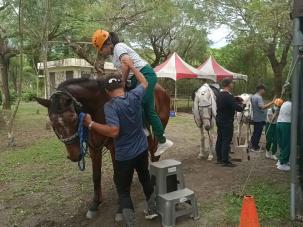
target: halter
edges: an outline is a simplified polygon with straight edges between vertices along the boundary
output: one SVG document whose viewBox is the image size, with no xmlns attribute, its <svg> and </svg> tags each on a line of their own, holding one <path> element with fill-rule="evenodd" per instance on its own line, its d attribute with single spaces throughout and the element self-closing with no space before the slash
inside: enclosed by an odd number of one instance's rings
<svg viewBox="0 0 303 227">
<path fill-rule="evenodd" d="M 83 106 L 80 102 L 76 100 L 76 98 L 69 93 L 70 92 L 60 90 L 56 90 L 50 97 L 50 99 L 56 95 L 64 95 L 68 97 L 72 100 L 72 104 L 74 105 L 76 113 L 79 115 L 81 110 L 82 110 Z M 78 134 L 79 129 L 80 121 L 78 121 L 78 130 L 72 135 L 71 136 L 66 138 L 62 138 L 62 136 L 58 134 L 56 130 L 53 128 L 54 131 L 59 140 L 66 145 L 70 145 L 71 144 L 76 143 L 79 137 L 79 132 Z"/>
<path fill-rule="evenodd" d="M 210 111 L 211 113 L 210 112 L 210 117 L 205 117 L 201 117 L 200 110 L 204 108 L 208 108 L 206 109 L 211 110 L 212 102 L 211 100 L 211 103 L 209 105 L 201 106 L 200 105 L 198 106 L 200 119 L 203 120 L 210 120 L 211 121 L 213 117 L 212 111 Z M 203 116 L 203 114 L 201 115 Z"/>
<path fill-rule="evenodd" d="M 63 139 L 61 135 L 58 135 L 57 131 L 53 128 L 54 131 L 59 140 L 66 145 L 74 144 L 75 143 L 79 140 L 80 144 L 80 161 L 78 161 L 78 166 L 81 172 L 85 170 L 85 157 L 87 153 L 88 149 L 88 132 L 87 128 L 83 125 L 83 122 L 85 114 L 79 111 L 81 111 L 83 107 L 83 104 L 76 100 L 76 98 L 72 96 L 69 92 L 60 90 L 57 90 L 51 95 L 50 100 L 53 96 L 58 95 L 64 95 L 68 97 L 72 100 L 72 104 L 74 105 L 76 113 L 78 114 L 77 131 L 72 135 L 70 137 L 64 138 Z"/>
<path fill-rule="evenodd" d="M 86 166 L 85 163 L 85 157 L 88 151 L 88 147 L 90 147 L 95 150 L 99 150 L 103 155 L 104 149 L 104 148 L 108 142 L 108 137 L 106 137 L 104 141 L 100 147 L 98 148 L 88 142 L 88 138 L 89 134 L 88 129 L 83 124 L 85 113 L 81 112 L 83 108 L 83 107 L 82 103 L 77 100 L 73 95 L 66 91 L 58 90 L 57 90 L 50 96 L 50 100 L 54 95 L 65 95 L 71 98 L 73 104 L 75 108 L 75 110 L 78 116 L 77 129 L 77 130 L 74 134 L 69 137 L 65 138 L 63 138 L 57 134 L 56 130 L 53 128 L 54 131 L 59 140 L 65 144 L 66 145 L 74 144 L 74 143 L 78 142 L 78 138 L 79 139 L 80 145 L 80 161 L 78 161 L 78 166 L 80 171 L 84 171 Z"/>
<path fill-rule="evenodd" d="M 201 121 L 204 120 L 208 120 L 210 121 L 210 125 L 211 124 L 213 116 L 212 109 L 212 103 L 213 105 L 212 101 L 213 101 L 211 97 L 210 102 L 210 104 L 206 105 L 200 105 L 200 102 L 198 106 L 198 107 L 200 119 Z M 201 109 L 203 109 L 204 108 L 208 108 L 206 109 L 211 110 L 210 113 L 210 117 L 203 117 L 203 113 L 201 117 Z M 209 91 L 212 92 L 211 88 L 210 87 Z"/>
</svg>

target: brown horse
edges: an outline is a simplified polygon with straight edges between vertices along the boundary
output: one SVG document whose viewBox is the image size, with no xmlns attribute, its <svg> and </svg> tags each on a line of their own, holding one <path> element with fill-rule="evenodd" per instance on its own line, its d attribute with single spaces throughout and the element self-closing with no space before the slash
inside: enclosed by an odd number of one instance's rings
<svg viewBox="0 0 303 227">
<path fill-rule="evenodd" d="M 61 141 L 65 144 L 67 152 L 67 158 L 74 162 L 79 162 L 81 159 L 79 136 L 77 132 L 79 121 L 79 112 L 89 113 L 94 121 L 100 123 L 105 123 L 105 118 L 103 109 L 104 105 L 109 99 L 105 92 L 103 80 L 83 79 L 74 79 L 63 82 L 59 85 L 55 93 L 48 99 L 36 98 L 39 103 L 48 109 L 48 113 L 51 124 L 55 133 Z M 101 180 L 102 152 L 103 146 L 110 150 L 112 159 L 114 162 L 114 150 L 113 141 L 107 138 L 90 131 L 88 144 L 92 162 L 94 191 L 94 195 L 87 214 L 87 218 L 91 218 L 95 215 L 98 208 L 102 201 Z M 164 126 L 168 124 L 170 105 L 170 98 L 164 89 L 158 84 L 155 89 L 155 100 L 156 110 Z M 157 141 L 151 136 L 148 137 L 149 149 L 152 161 L 156 161 L 160 158 L 153 156 L 157 146 Z"/>
</svg>

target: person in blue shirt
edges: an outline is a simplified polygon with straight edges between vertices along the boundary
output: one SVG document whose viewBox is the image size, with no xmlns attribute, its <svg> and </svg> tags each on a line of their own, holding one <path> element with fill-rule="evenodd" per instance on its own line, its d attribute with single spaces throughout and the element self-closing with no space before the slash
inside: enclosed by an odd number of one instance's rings
<svg viewBox="0 0 303 227">
<path fill-rule="evenodd" d="M 253 133 L 251 137 L 251 142 L 250 147 L 251 145 L 251 151 L 255 152 L 259 152 L 261 148 L 259 144 L 262 134 L 264 126 L 266 125 L 267 109 L 271 107 L 275 99 L 275 97 L 272 102 L 265 104 L 263 100 L 263 98 L 265 95 L 265 87 L 262 83 L 256 87 L 256 93 L 251 97 L 251 101 L 253 113 L 252 119 L 254 128 Z"/>
<path fill-rule="evenodd" d="M 133 203 L 131 199 L 130 192 L 134 171 L 136 170 L 140 182 L 143 188 L 147 203 L 146 219 L 152 219 L 157 217 L 154 190 L 148 168 L 149 163 L 148 152 L 148 145 L 147 138 L 143 130 L 142 109 L 142 102 L 148 83 L 140 71 L 134 67 L 132 60 L 126 59 L 123 63 L 128 65 L 134 74 L 140 85 L 129 92 L 125 92 L 124 88 L 124 84 L 121 78 L 117 76 L 111 76 L 106 79 L 105 88 L 108 94 L 111 99 L 105 104 L 104 108 L 106 124 L 101 124 L 94 122 L 88 114 L 84 117 L 84 123 L 89 129 L 106 136 L 114 138 L 115 153 L 114 176 L 119 198 L 119 210 L 116 215 L 122 216 L 128 227 L 132 227 L 136 226 L 136 220 Z"/>
</svg>

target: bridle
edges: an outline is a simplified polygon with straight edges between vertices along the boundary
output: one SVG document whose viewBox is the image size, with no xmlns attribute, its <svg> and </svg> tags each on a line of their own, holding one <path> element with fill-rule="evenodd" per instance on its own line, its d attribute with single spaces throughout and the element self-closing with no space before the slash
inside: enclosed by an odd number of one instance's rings
<svg viewBox="0 0 303 227">
<path fill-rule="evenodd" d="M 77 101 L 75 97 L 70 94 L 69 92 L 60 90 L 56 90 L 50 97 L 50 101 L 54 96 L 59 95 L 64 95 L 68 97 L 72 100 L 72 104 L 74 107 L 78 117 L 77 128 L 79 127 L 79 114 L 83 108 L 83 106 L 81 102 Z M 72 135 L 66 138 L 64 138 L 60 135 L 58 133 L 53 126 L 53 130 L 60 141 L 66 145 L 68 145 L 73 144 L 77 142 L 79 138 L 79 135 L 78 130 Z"/>
<path fill-rule="evenodd" d="M 78 161 L 78 166 L 81 171 L 85 171 L 85 157 L 88 151 L 88 147 L 92 148 L 93 150 L 100 151 L 103 156 L 104 151 L 104 147 L 108 144 L 109 139 L 107 136 L 104 140 L 100 147 L 98 148 L 92 144 L 89 143 L 88 136 L 89 133 L 87 128 L 83 126 L 83 118 L 85 114 L 83 112 L 82 114 L 83 106 L 81 102 L 80 102 L 73 96 L 69 92 L 60 90 L 56 90 L 51 96 L 50 99 L 56 95 L 64 95 L 70 98 L 71 99 L 78 117 L 77 125 L 77 129 L 75 133 L 69 137 L 63 139 L 53 127 L 53 130 L 60 141 L 66 145 L 74 144 L 78 142 L 80 142 L 80 161 Z"/>
<path fill-rule="evenodd" d="M 209 120 L 211 125 L 213 117 L 212 109 L 213 101 L 211 97 L 210 101 L 210 104 L 206 105 L 200 105 L 200 101 L 198 104 L 199 115 L 200 117 L 201 123 L 204 120 Z M 202 109 L 206 109 L 207 108 L 209 112 L 209 117 L 204 117 L 203 114 Z M 211 92 L 211 90 L 208 91 Z M 201 113 L 202 111 L 202 115 Z"/>
<path fill-rule="evenodd" d="M 240 123 L 245 123 L 244 121 L 245 113 L 250 113 L 251 109 L 250 111 L 250 107 L 247 106 L 241 113 Z M 250 114 L 248 117 L 248 122 L 247 123 L 251 123 L 249 122 L 250 120 Z"/>
</svg>

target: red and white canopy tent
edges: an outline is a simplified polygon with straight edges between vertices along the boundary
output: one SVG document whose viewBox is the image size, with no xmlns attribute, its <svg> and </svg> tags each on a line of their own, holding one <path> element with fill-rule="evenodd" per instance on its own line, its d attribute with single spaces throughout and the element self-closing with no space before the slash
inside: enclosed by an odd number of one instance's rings
<svg viewBox="0 0 303 227">
<path fill-rule="evenodd" d="M 243 80 L 247 81 L 248 78 L 247 75 L 244 75 L 232 72 L 226 69 L 222 66 L 218 64 L 216 60 L 211 55 L 206 62 L 205 62 L 200 66 L 197 68 L 205 75 L 212 76 L 215 81 L 219 81 L 224 79 L 225 78 L 230 78 L 234 80 Z"/>
<path fill-rule="evenodd" d="M 176 81 L 182 79 L 188 79 L 197 78 L 208 79 L 214 81 L 214 76 L 212 75 L 208 75 L 208 74 L 201 71 L 188 64 L 183 60 L 181 58 L 177 53 L 173 53 L 166 61 L 156 67 L 155 70 L 156 73 L 159 78 L 169 78 L 174 80 L 175 82 L 175 92 L 174 109 L 175 113 L 176 111 L 176 104 L 177 90 Z"/>
</svg>

